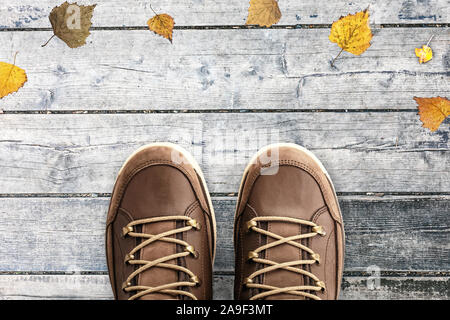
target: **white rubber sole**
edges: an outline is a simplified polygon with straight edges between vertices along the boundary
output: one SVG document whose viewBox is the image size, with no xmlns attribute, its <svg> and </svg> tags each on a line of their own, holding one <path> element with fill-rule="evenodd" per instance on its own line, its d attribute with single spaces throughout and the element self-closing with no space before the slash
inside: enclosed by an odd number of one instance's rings
<svg viewBox="0 0 450 320">
<path fill-rule="evenodd" d="M 214 247 L 213 265 L 215 260 L 216 250 L 217 234 L 217 230 L 215 214 L 208 188 L 202 171 L 198 163 L 192 155 L 188 151 L 181 147 L 175 144 L 167 142 L 161 143 L 151 143 L 143 146 L 139 148 L 129 156 L 122 166 L 120 170 L 118 175 L 120 175 L 126 166 L 135 155 L 144 150 L 153 147 L 168 147 L 175 150 L 183 155 L 189 162 L 193 167 L 197 174 L 199 176 L 204 187 L 208 203 L 211 213 L 213 225 L 214 241 L 213 245 Z"/>
</svg>

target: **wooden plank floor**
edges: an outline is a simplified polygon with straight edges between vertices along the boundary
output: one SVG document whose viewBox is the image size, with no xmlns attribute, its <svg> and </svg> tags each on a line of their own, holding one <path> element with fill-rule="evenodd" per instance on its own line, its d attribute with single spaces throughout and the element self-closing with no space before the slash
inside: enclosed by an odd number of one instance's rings
<svg viewBox="0 0 450 320">
<path fill-rule="evenodd" d="M 56 38 L 45 48 L 40 47 L 51 35 L 48 13 L 60 0 L 8 1 L 0 3 L 0 61 L 12 62 L 15 52 L 19 51 L 16 64 L 27 71 L 28 81 L 20 91 L 0 101 L 0 299 L 111 299 L 104 253 L 104 222 L 110 194 L 117 171 L 130 153 L 141 145 L 157 141 L 172 141 L 188 149 L 201 164 L 212 195 L 218 222 L 218 251 L 215 266 L 214 295 L 216 299 L 231 299 L 233 282 L 232 222 L 239 179 L 248 160 L 260 147 L 272 142 L 294 142 L 309 148 L 322 160 L 335 183 L 344 217 L 346 236 L 346 257 L 341 299 L 450 299 L 450 170 L 449 119 L 434 134 L 421 127 L 413 97 L 449 96 L 450 42 L 450 19 L 447 0 L 420 0 L 370 1 L 371 23 L 374 35 L 371 47 L 359 57 L 344 52 L 333 67 L 330 62 L 340 49 L 328 40 L 331 23 L 341 16 L 366 8 L 368 1 L 279 0 L 282 18 L 279 24 L 267 29 L 244 26 L 249 2 L 238 0 L 198 1 L 194 0 L 151 1 L 153 9 L 173 15 L 176 23 L 173 44 L 149 32 L 145 24 L 152 13 L 147 0 L 122 0 L 77 1 L 83 4 L 98 3 L 94 15 L 92 33 L 84 47 L 72 50 Z M 413 49 L 426 43 L 432 35 L 433 60 L 420 66 Z M 379 269 L 379 286 L 370 287 L 373 267 Z"/>
<path fill-rule="evenodd" d="M 18 51 L 17 63 L 29 72 L 29 82 L 18 98 L 9 96 L 2 100 L 2 109 L 9 111 L 34 110 L 39 111 L 102 110 L 189 110 L 298 109 L 357 109 L 414 109 L 413 96 L 445 95 L 448 89 L 449 29 L 416 28 L 374 29 L 373 46 L 360 57 L 345 52 L 332 68 L 330 62 L 339 52 L 339 47 L 328 40 L 329 29 L 304 29 L 176 30 L 173 44 L 151 35 L 148 30 L 95 30 L 88 39 L 91 44 L 75 50 L 70 49 L 57 40 L 44 48 L 39 48 L 52 34 L 48 31 L 25 32 L 21 31 L 0 32 L 0 42 L 10 44 L 1 56 L 2 60 L 10 60 L 13 53 Z M 434 58 L 425 66 L 418 63 L 413 49 L 426 41 L 433 35 Z M 31 46 L 39 49 L 27 50 Z"/>
<path fill-rule="evenodd" d="M 279 25 L 312 24 L 330 24 L 335 19 L 352 11 L 364 10 L 370 4 L 372 20 L 376 24 L 390 24 L 449 23 L 448 3 L 444 0 L 429 0 L 425 1 L 415 0 L 388 1 L 383 0 L 355 1 L 336 0 L 331 3 L 327 1 L 307 0 L 300 1 L 292 0 L 279 1 L 279 5 L 282 15 Z M 150 5 L 158 12 L 166 12 L 174 16 L 177 26 L 211 26 L 244 25 L 247 16 L 248 2 L 239 0 L 215 0 L 213 4 L 207 1 L 195 0 L 153 0 Z M 104 27 L 141 26 L 148 20 L 148 16 L 152 14 L 149 1 L 143 0 L 127 0 L 127 6 L 123 5 L 123 0 L 98 0 L 94 1 L 82 0 L 78 4 L 97 4 L 96 13 L 93 20 L 95 26 Z M 19 5 L 13 1 L 5 1 L 1 8 L 0 15 L 1 26 L 11 28 L 31 28 L 48 27 L 47 17 L 53 7 L 60 4 L 60 0 L 21 0 Z"/>
</svg>

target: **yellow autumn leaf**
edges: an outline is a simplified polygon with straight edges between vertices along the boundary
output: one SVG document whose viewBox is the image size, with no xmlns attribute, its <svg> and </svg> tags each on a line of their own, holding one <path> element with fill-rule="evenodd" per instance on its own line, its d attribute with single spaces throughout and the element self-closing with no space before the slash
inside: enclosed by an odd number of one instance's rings
<svg viewBox="0 0 450 320">
<path fill-rule="evenodd" d="M 369 12 L 367 8 L 366 10 L 345 16 L 334 22 L 333 22 L 329 38 L 330 42 L 335 42 L 342 49 L 338 56 L 345 50 L 355 55 L 359 55 L 366 51 L 371 46 L 370 42 L 373 36 L 369 25 Z M 338 58 L 336 57 L 333 62 Z"/>
<path fill-rule="evenodd" d="M 420 64 L 425 63 L 432 59 L 432 50 L 429 46 L 425 45 L 423 45 L 422 48 L 416 48 L 415 51 L 416 56 L 419 57 L 419 62 Z"/>
<path fill-rule="evenodd" d="M 13 64 L 6 63 L 4 62 L 0 62 L 0 99 L 10 94 L 19 90 L 24 84 L 27 80 L 27 76 L 25 70 L 18 67 Z"/>
<path fill-rule="evenodd" d="M 414 99 L 417 103 L 421 122 L 423 123 L 423 127 L 430 129 L 433 132 L 437 130 L 442 122 L 450 115 L 450 102 L 447 98 L 443 97 L 424 98 L 414 97 Z"/>
<path fill-rule="evenodd" d="M 279 21 L 281 17 L 281 13 L 278 4 L 277 0 L 250 0 L 250 6 L 248 10 L 248 15 L 246 23 L 248 25 L 256 25 L 269 27 L 275 24 Z"/>
<path fill-rule="evenodd" d="M 172 42 L 172 38 L 174 23 L 175 25 L 174 20 L 170 15 L 166 14 L 156 14 L 153 18 L 149 19 L 147 23 L 149 27 L 150 30 Z"/>
</svg>

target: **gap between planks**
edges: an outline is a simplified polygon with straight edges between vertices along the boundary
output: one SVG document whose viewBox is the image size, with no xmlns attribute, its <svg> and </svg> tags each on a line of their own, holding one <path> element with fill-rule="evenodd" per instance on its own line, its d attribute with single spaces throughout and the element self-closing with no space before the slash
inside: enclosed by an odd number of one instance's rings
<svg viewBox="0 0 450 320">
<path fill-rule="evenodd" d="M 326 113 L 365 113 L 369 112 L 380 113 L 396 112 L 409 113 L 413 112 L 417 114 L 417 109 L 216 109 L 173 110 L 169 110 L 149 109 L 147 110 L 15 110 L 2 110 L 1 114 L 27 114 L 32 115 L 34 114 L 39 115 L 46 114 L 50 115 L 55 114 L 151 114 L 156 113 L 169 114 L 210 113 Z"/>
<path fill-rule="evenodd" d="M 414 198 L 419 197 L 422 199 L 432 198 L 442 196 L 450 196 L 450 192 L 336 192 L 337 196 L 366 196 L 371 198 L 374 200 L 386 200 L 386 197 L 396 196 L 403 197 L 410 197 Z M 8 193 L 0 194 L 0 198 L 110 198 L 112 193 L 99 193 L 93 192 L 91 193 Z M 210 193 L 210 197 L 236 198 L 238 194 L 236 193 L 216 193 Z"/>
<path fill-rule="evenodd" d="M 244 29 L 331 29 L 332 24 L 295 24 L 293 25 L 274 25 L 270 27 L 262 27 L 254 25 L 221 25 L 199 26 L 174 26 L 173 30 L 221 30 Z M 396 28 L 446 28 L 450 27 L 450 23 L 426 23 L 406 24 L 387 23 L 383 24 L 370 24 L 371 29 Z M 95 31 L 117 31 L 140 30 L 148 30 L 148 26 L 107 26 L 103 27 L 91 27 L 90 30 Z M 48 27 L 43 27 L 39 28 L 0 28 L 0 32 L 14 32 L 19 31 L 23 32 L 44 31 L 52 31 L 52 28 Z"/>
<path fill-rule="evenodd" d="M 450 271 L 445 270 L 441 271 L 417 270 L 412 271 L 404 270 L 384 270 L 380 271 L 380 277 L 403 277 L 407 278 L 414 277 L 450 277 Z M 0 276 L 5 275 L 36 275 L 44 275 L 48 276 L 55 275 L 64 275 L 68 276 L 85 275 L 108 275 L 108 271 L 80 271 L 76 272 L 56 271 L 0 271 Z M 374 276 L 371 273 L 362 271 L 344 271 L 343 274 L 344 277 L 365 277 Z M 233 276 L 236 274 L 232 271 L 214 271 L 213 274 L 217 276 Z"/>
</svg>

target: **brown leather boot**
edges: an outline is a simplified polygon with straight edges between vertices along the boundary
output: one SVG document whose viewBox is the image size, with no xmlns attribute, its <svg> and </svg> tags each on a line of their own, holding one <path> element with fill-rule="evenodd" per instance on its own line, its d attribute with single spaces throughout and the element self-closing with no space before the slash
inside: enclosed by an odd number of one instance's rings
<svg viewBox="0 0 450 320">
<path fill-rule="evenodd" d="M 295 144 L 279 144 L 265 147 L 251 160 L 244 173 L 241 184 L 235 218 L 234 242 L 235 246 L 235 299 L 338 299 L 343 269 L 344 245 L 344 233 L 342 217 L 336 195 L 330 179 L 322 164 L 312 153 Z"/>
<path fill-rule="evenodd" d="M 215 254 L 216 228 L 212 205 L 203 175 L 198 165 L 190 154 L 176 145 L 165 143 L 147 145 L 135 152 L 126 162 L 120 171 L 113 192 L 107 217 L 106 240 L 107 265 L 115 299 L 212 299 L 212 268 Z"/>
</svg>

